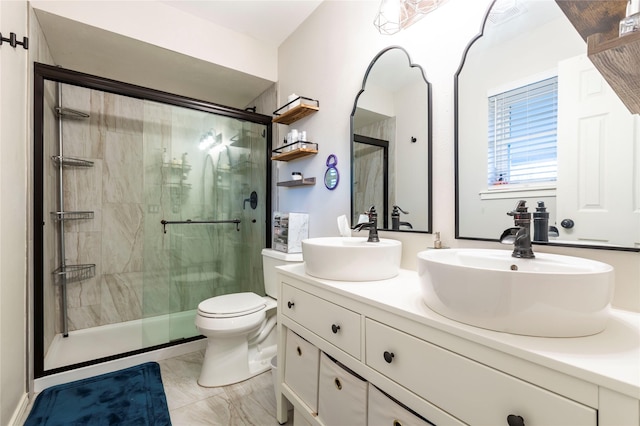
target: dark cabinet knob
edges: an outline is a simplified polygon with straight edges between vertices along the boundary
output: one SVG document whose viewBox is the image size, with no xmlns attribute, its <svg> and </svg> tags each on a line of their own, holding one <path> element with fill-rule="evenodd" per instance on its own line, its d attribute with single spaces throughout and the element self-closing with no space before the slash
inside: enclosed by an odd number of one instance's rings
<svg viewBox="0 0 640 426">
<path fill-rule="evenodd" d="M 510 426 L 525 426 L 524 419 L 520 416 L 512 414 L 511 414 L 507 416 L 507 424 Z"/>
<path fill-rule="evenodd" d="M 571 219 L 563 219 L 561 222 L 561 226 L 566 229 L 570 229 L 574 227 L 575 224 L 573 220 Z"/>
<path fill-rule="evenodd" d="M 394 354 L 394 353 L 387 351 L 385 351 L 383 355 L 384 358 L 387 363 L 391 363 L 392 362 L 395 355 Z"/>
<path fill-rule="evenodd" d="M 295 304 L 295 303 L 290 301 L 286 303 L 288 304 L 287 305 L 290 310 Z"/>
<path fill-rule="evenodd" d="M 336 334 L 340 330 L 340 326 L 335 324 L 332 324 L 331 328 L 333 333 Z"/>
</svg>

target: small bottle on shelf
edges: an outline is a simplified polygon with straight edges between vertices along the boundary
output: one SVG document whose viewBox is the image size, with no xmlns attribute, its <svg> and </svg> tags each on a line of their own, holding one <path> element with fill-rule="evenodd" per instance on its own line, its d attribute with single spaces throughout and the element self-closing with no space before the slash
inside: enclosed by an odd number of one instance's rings
<svg viewBox="0 0 640 426">
<path fill-rule="evenodd" d="M 626 17 L 621 20 L 619 28 L 619 36 L 624 36 L 636 32 L 640 31 L 640 0 L 628 0 L 626 12 Z"/>
</svg>

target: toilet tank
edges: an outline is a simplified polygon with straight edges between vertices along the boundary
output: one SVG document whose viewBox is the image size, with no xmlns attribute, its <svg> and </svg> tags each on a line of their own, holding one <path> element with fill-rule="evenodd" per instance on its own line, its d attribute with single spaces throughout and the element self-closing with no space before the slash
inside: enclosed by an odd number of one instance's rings
<svg viewBox="0 0 640 426">
<path fill-rule="evenodd" d="M 278 286 L 276 270 L 277 266 L 289 265 L 291 264 L 303 262 L 302 253 L 286 253 L 266 248 L 262 250 L 263 262 L 263 272 L 265 287 L 265 293 L 269 296 L 275 299 L 278 299 Z"/>
</svg>

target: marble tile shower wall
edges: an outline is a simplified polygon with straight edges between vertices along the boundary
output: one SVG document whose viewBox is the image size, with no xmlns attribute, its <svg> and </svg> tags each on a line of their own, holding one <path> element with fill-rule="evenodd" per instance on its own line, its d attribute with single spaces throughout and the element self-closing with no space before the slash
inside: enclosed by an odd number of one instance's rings
<svg viewBox="0 0 640 426">
<path fill-rule="evenodd" d="M 63 106 L 91 113 L 88 120 L 64 120 L 64 155 L 83 158 L 95 162 L 92 168 L 64 168 L 64 191 L 65 211 L 94 211 L 94 220 L 68 221 L 65 230 L 66 264 L 96 263 L 96 277 L 67 285 L 69 331 L 137 319 L 195 308 L 198 302 L 214 294 L 226 293 L 234 282 L 225 275 L 225 267 L 233 268 L 232 248 L 228 248 L 229 254 L 213 262 L 214 242 L 207 233 L 215 232 L 194 226 L 176 226 L 163 233 L 160 219 L 174 220 L 197 219 L 197 213 L 201 208 L 201 165 L 196 160 L 197 140 L 212 115 L 63 84 Z M 187 152 L 194 165 L 186 181 L 177 185 L 172 176 L 177 170 L 163 164 L 163 149 L 172 152 L 172 145 L 175 152 Z M 217 241 L 233 242 L 233 236 L 219 235 Z"/>
<path fill-rule="evenodd" d="M 64 195 L 65 209 L 72 211 L 94 211 L 94 219 L 68 222 L 65 228 L 65 248 L 67 264 L 96 264 L 96 276 L 87 280 L 68 284 L 67 289 L 69 331 L 140 318 L 142 313 L 141 302 L 143 255 L 143 152 L 142 145 L 143 115 L 142 101 L 63 84 L 62 105 L 66 107 L 90 113 L 90 118 L 85 120 L 65 119 L 63 125 L 64 155 L 92 160 L 95 166 L 88 168 L 64 168 Z"/>
</svg>

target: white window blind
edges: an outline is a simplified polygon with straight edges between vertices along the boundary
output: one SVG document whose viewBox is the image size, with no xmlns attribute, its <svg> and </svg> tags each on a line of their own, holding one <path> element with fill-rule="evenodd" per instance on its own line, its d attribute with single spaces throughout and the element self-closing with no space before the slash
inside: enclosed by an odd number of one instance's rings
<svg viewBox="0 0 640 426">
<path fill-rule="evenodd" d="M 489 142 L 488 163 L 488 186 L 510 184 L 522 184 L 557 181 L 557 77 L 552 77 L 489 97 L 488 138 Z"/>
</svg>

